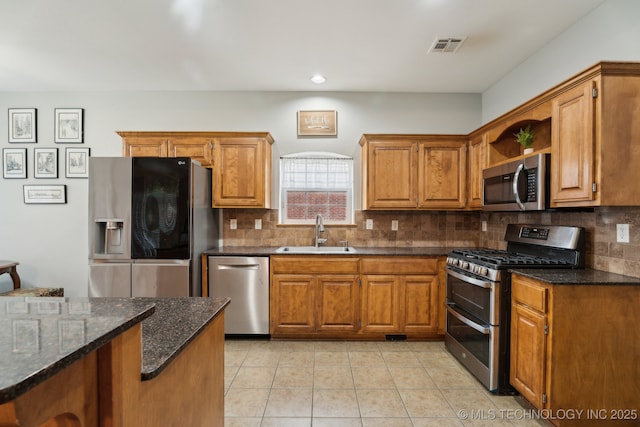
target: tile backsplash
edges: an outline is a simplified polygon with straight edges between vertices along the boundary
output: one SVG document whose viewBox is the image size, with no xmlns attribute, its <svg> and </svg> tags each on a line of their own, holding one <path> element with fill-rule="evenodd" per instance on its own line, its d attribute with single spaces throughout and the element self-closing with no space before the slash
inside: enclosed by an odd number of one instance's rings
<svg viewBox="0 0 640 427">
<path fill-rule="evenodd" d="M 444 246 L 457 247 L 477 246 L 480 235 L 480 219 L 477 212 L 427 212 L 405 211 L 357 211 L 355 217 L 356 225 L 350 226 L 325 224 L 325 232 L 323 237 L 328 239 L 327 245 L 337 246 L 346 240 L 351 246 L 370 247 L 440 247 Z M 223 238 L 225 246 L 262 246 L 313 245 L 314 225 L 299 226 L 285 225 L 278 225 L 278 211 L 258 209 L 223 210 Z M 237 230 L 230 230 L 230 219 L 237 219 Z M 262 219 L 262 230 L 255 230 L 255 219 Z M 373 229 L 367 231 L 365 224 L 367 219 L 373 220 Z M 398 231 L 391 231 L 392 220 L 398 220 Z"/>
<path fill-rule="evenodd" d="M 507 223 L 525 223 L 582 226 L 586 231 L 586 265 L 593 268 L 631 276 L 640 277 L 640 207 L 608 207 L 581 211 L 553 211 L 520 213 L 516 212 L 396 211 L 356 211 L 356 226 L 326 225 L 324 237 L 328 238 L 327 245 L 339 245 L 346 240 L 351 246 L 370 247 L 484 247 L 505 249 L 504 235 Z M 314 227 L 310 225 L 302 226 L 278 225 L 278 210 L 250 209 L 228 209 L 223 211 L 223 246 L 264 246 L 313 245 Z M 629 224 L 630 234 L 630 243 L 616 243 L 616 224 Z M 365 230 L 366 219 L 373 219 L 373 230 Z M 230 219 L 237 219 L 237 230 L 230 230 Z M 262 219 L 262 229 L 255 230 L 255 219 Z M 392 220 L 398 220 L 398 231 L 391 231 Z M 487 222 L 487 231 L 481 231 L 482 220 Z"/>
</svg>

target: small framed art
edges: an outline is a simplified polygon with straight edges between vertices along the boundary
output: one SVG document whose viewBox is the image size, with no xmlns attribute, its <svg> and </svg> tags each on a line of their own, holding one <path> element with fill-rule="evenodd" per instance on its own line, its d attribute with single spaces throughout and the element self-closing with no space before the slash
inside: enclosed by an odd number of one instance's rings
<svg viewBox="0 0 640 427">
<path fill-rule="evenodd" d="M 66 148 L 66 178 L 88 178 L 88 174 L 89 148 Z"/>
<path fill-rule="evenodd" d="M 8 141 L 11 143 L 35 143 L 37 140 L 36 108 L 10 108 L 8 111 L 8 123 L 9 137 Z"/>
<path fill-rule="evenodd" d="M 55 108 L 55 133 L 54 142 L 59 143 L 83 143 L 83 109 L 79 108 Z"/>
<path fill-rule="evenodd" d="M 337 111 L 333 110 L 317 110 L 315 111 L 298 111 L 298 136 L 337 136 Z"/>
<path fill-rule="evenodd" d="M 27 178 L 27 167 L 26 148 L 3 148 L 3 178 Z"/>
<path fill-rule="evenodd" d="M 58 152 L 57 148 L 34 148 L 34 178 L 57 178 L 58 174 Z"/>
<path fill-rule="evenodd" d="M 24 204 L 66 204 L 66 185 L 23 185 L 24 199 Z"/>
</svg>

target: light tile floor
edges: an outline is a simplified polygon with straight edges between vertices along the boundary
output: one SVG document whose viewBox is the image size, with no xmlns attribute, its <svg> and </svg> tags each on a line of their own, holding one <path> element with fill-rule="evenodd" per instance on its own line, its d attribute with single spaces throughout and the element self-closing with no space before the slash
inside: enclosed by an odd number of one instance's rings
<svg viewBox="0 0 640 427">
<path fill-rule="evenodd" d="M 514 426 L 522 427 L 547 425 L 534 419 L 536 414 L 522 406 L 515 397 L 492 395 L 446 351 L 442 342 L 413 342 L 399 341 L 377 342 L 298 341 L 230 340 L 225 341 L 225 427 L 300 427 L 304 426 L 335 427 L 383 427 Z"/>
</svg>

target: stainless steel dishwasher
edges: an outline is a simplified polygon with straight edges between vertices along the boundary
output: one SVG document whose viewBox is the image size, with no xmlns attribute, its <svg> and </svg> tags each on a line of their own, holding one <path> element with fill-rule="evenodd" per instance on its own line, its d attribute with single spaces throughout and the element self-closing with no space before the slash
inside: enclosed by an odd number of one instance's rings
<svg viewBox="0 0 640 427">
<path fill-rule="evenodd" d="M 269 334 L 269 257 L 262 257 L 209 256 L 208 261 L 208 275 L 209 295 L 213 297 L 220 296 L 230 297 L 231 301 L 225 311 L 225 334 L 232 335 L 264 335 Z"/>
</svg>

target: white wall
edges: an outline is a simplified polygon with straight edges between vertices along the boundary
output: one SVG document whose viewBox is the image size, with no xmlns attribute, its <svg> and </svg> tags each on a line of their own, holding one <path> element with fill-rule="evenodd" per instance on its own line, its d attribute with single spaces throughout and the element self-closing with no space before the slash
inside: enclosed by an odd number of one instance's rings
<svg viewBox="0 0 640 427">
<path fill-rule="evenodd" d="M 0 179 L 0 259 L 16 260 L 21 263 L 18 269 L 25 287 L 40 286 L 64 287 L 67 296 L 87 296 L 87 180 L 64 178 L 64 149 L 78 144 L 53 144 L 54 107 L 84 108 L 85 128 L 84 147 L 90 147 L 92 156 L 121 156 L 121 142 L 115 130 L 164 130 L 269 131 L 275 139 L 274 171 L 278 161 L 277 155 L 310 150 L 326 150 L 359 157 L 358 141 L 362 133 L 444 133 L 465 134 L 480 126 L 480 95 L 464 94 L 317 93 L 194 92 L 141 92 L 43 93 L 0 92 L 0 112 L 12 108 L 37 108 L 38 140 L 37 144 L 9 144 L 6 139 L 8 133 L 6 117 L 0 120 L 0 134 L 5 136 L 0 145 L 4 148 L 27 147 L 28 179 Z M 338 138 L 313 138 L 299 139 L 296 134 L 296 111 L 310 109 L 334 109 L 338 111 Z M 68 203 L 64 205 L 27 205 L 23 203 L 22 188 L 23 184 L 53 184 L 67 184 Z M 33 179 L 33 147 L 42 148 L 57 147 L 59 156 L 59 179 Z M 5 286 L 7 278 L 0 279 L 0 285 Z"/>
<path fill-rule="evenodd" d="M 602 60 L 621 61 L 640 61 L 640 0 L 609 0 L 594 10 L 521 64 L 489 89 L 482 94 L 482 122 L 486 123 L 514 108 L 570 77 Z"/>
</svg>

